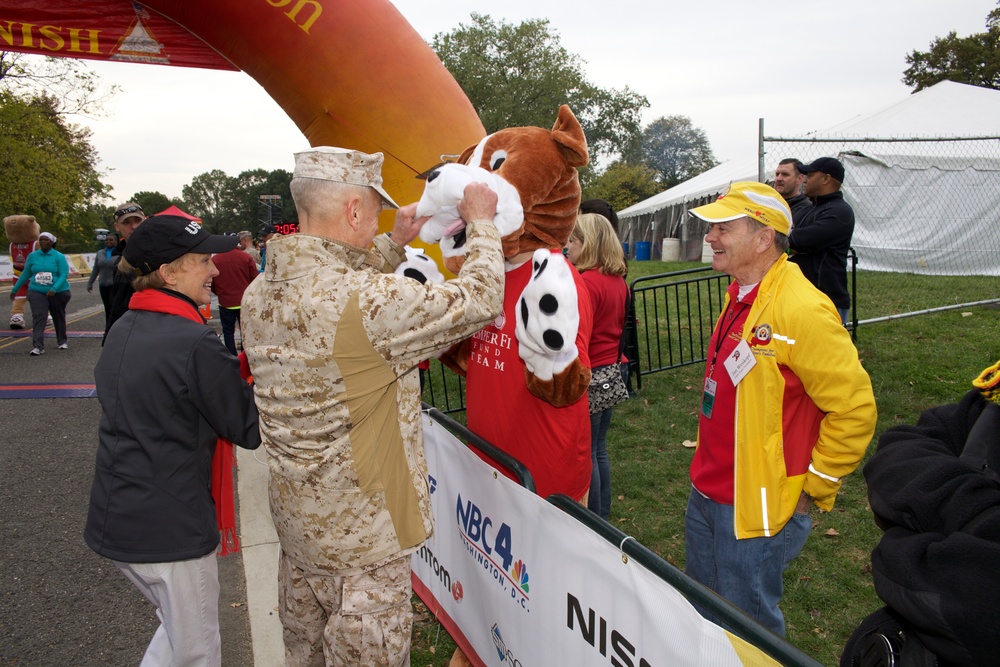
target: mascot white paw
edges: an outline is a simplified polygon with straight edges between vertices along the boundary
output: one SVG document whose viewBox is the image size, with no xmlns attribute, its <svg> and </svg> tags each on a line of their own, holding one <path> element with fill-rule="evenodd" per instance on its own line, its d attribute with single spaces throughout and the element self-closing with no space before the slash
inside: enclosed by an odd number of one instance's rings
<svg viewBox="0 0 1000 667">
<path fill-rule="evenodd" d="M 429 282 L 433 284 L 440 284 L 444 283 L 444 277 L 434 260 L 423 253 L 409 246 L 404 247 L 407 259 L 394 270 L 396 274 L 411 278 L 423 284 Z"/>
<path fill-rule="evenodd" d="M 458 214 L 457 205 L 463 197 L 466 186 L 475 182 L 486 183 L 498 196 L 497 211 L 493 221 L 501 236 L 506 236 L 523 226 L 523 209 L 518 191 L 500 176 L 481 168 L 455 163 L 447 163 L 433 170 L 428 176 L 424 192 L 418 202 L 416 212 L 417 217 L 430 217 L 419 232 L 420 239 L 426 243 L 439 243 L 444 257 L 465 255 L 465 223 Z"/>
<path fill-rule="evenodd" d="M 576 338 L 579 326 L 578 296 L 572 267 L 561 253 L 554 253 L 547 249 L 537 249 L 532 255 L 533 275 L 518 300 L 515 332 L 519 345 L 519 354 L 530 372 L 538 378 L 546 381 L 567 368 L 578 356 Z"/>
</svg>

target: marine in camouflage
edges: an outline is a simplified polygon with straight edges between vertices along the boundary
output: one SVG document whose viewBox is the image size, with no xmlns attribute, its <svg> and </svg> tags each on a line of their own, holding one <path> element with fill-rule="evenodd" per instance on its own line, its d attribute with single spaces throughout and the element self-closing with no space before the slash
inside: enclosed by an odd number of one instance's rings
<svg viewBox="0 0 1000 667">
<path fill-rule="evenodd" d="M 242 304 L 243 340 L 253 377 L 263 443 L 270 457 L 269 505 L 282 549 L 283 624 L 306 624 L 314 633 L 319 619 L 290 617 L 317 613 L 311 605 L 302 605 L 303 586 L 317 590 L 316 578 L 374 575 L 376 570 L 409 555 L 432 533 L 433 525 L 421 426 L 418 363 L 482 328 L 502 311 L 503 261 L 499 236 L 491 222 L 471 222 L 467 260 L 457 279 L 435 286 L 390 273 L 406 254 L 386 236 L 375 237 L 375 249 L 365 250 L 331 239 L 301 234 L 274 239 L 269 244 L 267 270 L 246 290 Z M 402 588 L 409 618 L 409 576 Z M 334 609 L 327 628 L 343 621 Z M 286 650 L 288 664 L 313 664 L 307 660 L 299 662 Z M 408 619 L 404 643 L 409 645 Z M 370 664 L 364 660 L 346 664 Z"/>
</svg>

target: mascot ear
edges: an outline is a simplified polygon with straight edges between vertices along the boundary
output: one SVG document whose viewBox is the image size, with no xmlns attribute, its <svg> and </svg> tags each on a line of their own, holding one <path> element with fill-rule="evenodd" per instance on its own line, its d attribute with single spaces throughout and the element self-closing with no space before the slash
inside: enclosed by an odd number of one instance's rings
<svg viewBox="0 0 1000 667">
<path fill-rule="evenodd" d="M 468 164 L 468 160 L 470 159 L 478 144 L 473 145 L 468 147 L 461 155 L 458 159 L 457 162 L 464 165 Z M 472 166 L 478 166 L 477 164 Z"/>
<path fill-rule="evenodd" d="M 579 167 L 587 165 L 589 158 L 586 138 L 581 125 L 568 106 L 564 104 L 560 106 L 557 118 L 552 130 L 553 139 L 559 146 L 566 158 L 568 164 L 572 167 Z"/>
</svg>

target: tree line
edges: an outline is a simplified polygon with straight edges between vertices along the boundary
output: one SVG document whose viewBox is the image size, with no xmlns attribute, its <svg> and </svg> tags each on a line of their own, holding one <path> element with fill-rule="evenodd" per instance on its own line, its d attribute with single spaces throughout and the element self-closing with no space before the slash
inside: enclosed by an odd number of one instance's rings
<svg viewBox="0 0 1000 667">
<path fill-rule="evenodd" d="M 546 19 L 527 20 L 515 25 L 473 12 L 468 22 L 432 38 L 430 45 L 470 98 L 488 132 L 515 126 L 551 127 L 559 104 L 568 103 L 583 125 L 591 151 L 591 164 L 580 171 L 584 198 L 603 198 L 618 211 L 717 165 L 706 134 L 684 115 L 661 116 L 642 126 L 641 115 L 650 105 L 645 96 L 626 87 L 620 90 L 602 88 L 587 80 L 582 59 L 562 46 L 559 36 Z M 93 229 L 108 227 L 117 201 L 110 202 L 111 187 L 104 182 L 89 129 L 67 121 L 74 112 L 98 116 L 115 92 L 79 61 L 55 58 L 31 59 L 21 54 L 0 51 L 0 214 L 27 213 L 35 215 L 46 229 L 58 234 L 63 250 L 78 251 L 94 247 Z M 291 222 L 297 219 L 288 186 L 292 175 L 284 170 L 252 169 L 232 177 L 217 169 L 195 176 L 176 199 L 154 191 L 134 193 L 130 200 L 138 202 L 150 214 L 174 205 L 200 218 L 212 233 L 257 230 L 262 213 L 259 195 L 281 195 L 283 207 L 273 212 L 275 222 Z M 934 40 L 926 52 L 915 50 L 907 55 L 903 82 L 917 91 L 945 79 L 1000 89 L 1000 8 L 988 13 L 985 32 L 959 38 L 955 32 Z"/>
<path fill-rule="evenodd" d="M 0 214 L 34 214 L 44 230 L 53 232 L 60 240 L 60 248 L 70 253 L 96 248 L 95 229 L 111 228 L 114 210 L 123 201 L 111 201 L 111 189 L 97 168 L 99 156 L 91 143 L 90 129 L 69 122 L 68 117 L 79 112 L 98 117 L 118 89 L 104 85 L 94 73 L 84 67 L 80 61 L 58 58 L 34 59 L 18 53 L 0 52 Z M 128 199 L 141 205 L 147 214 L 154 214 L 173 205 L 202 219 L 204 226 L 214 233 L 235 232 L 245 228 L 255 232 L 267 215 L 260 202 L 259 195 L 281 195 L 283 207 L 273 209 L 272 222 L 289 222 L 297 219 L 289 190 L 291 175 L 287 170 L 252 169 L 232 177 L 217 169 L 196 176 L 182 190 L 181 198 L 171 198 L 157 191 L 137 192 Z"/>
</svg>

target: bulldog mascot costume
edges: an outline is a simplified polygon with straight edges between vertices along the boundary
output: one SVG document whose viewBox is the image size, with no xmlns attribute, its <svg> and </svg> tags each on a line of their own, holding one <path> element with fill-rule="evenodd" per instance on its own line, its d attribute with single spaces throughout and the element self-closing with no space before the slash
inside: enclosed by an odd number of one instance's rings
<svg viewBox="0 0 1000 667">
<path fill-rule="evenodd" d="M 577 168 L 588 163 L 588 150 L 582 127 L 567 105 L 563 105 L 552 130 L 535 127 L 506 128 L 465 150 L 457 164 L 446 164 L 431 172 L 416 215 L 433 217 L 421 230 L 422 241 L 440 243 L 447 268 L 456 272 L 461 263 L 465 227 L 453 209 L 469 181 L 487 182 L 498 194 L 497 223 L 507 264 L 503 313 L 493 323 L 440 356 L 442 362 L 465 378 L 468 428 L 526 464 L 542 497 L 559 492 L 578 500 L 586 498 L 591 476 L 590 423 L 586 392 L 591 377 L 587 349 L 593 323 L 589 298 L 577 271 L 565 260 L 561 252 L 574 227 L 581 196 Z"/>
<path fill-rule="evenodd" d="M 417 216 L 432 216 L 421 230 L 421 239 L 428 243 L 439 242 L 446 267 L 456 274 L 463 258 L 464 226 L 455 209 L 469 181 L 486 182 L 499 195 L 495 223 L 500 232 L 507 266 L 503 312 L 492 324 L 442 354 L 440 361 L 466 378 L 467 424 L 471 430 L 521 461 L 529 469 L 541 497 L 560 492 L 585 503 L 591 479 L 590 421 L 587 391 L 591 376 L 587 347 L 592 327 L 592 312 L 588 294 L 578 272 L 561 255 L 577 218 L 581 194 L 577 168 L 588 164 L 587 142 L 580 124 L 567 105 L 562 105 L 552 131 L 536 127 L 506 128 L 467 148 L 456 164 L 445 164 L 428 174 L 428 183 L 417 208 Z M 452 667 L 471 664 L 459 648 L 451 660 Z"/>
<path fill-rule="evenodd" d="M 24 267 L 28 255 L 38 248 L 37 243 L 41 229 L 33 215 L 11 215 L 3 219 L 4 231 L 10 242 L 9 250 L 15 281 L 19 278 Z M 27 298 L 28 285 L 26 282 L 15 296 L 12 302 L 10 322 L 10 329 L 25 329 L 24 311 Z"/>
</svg>

